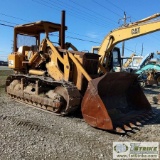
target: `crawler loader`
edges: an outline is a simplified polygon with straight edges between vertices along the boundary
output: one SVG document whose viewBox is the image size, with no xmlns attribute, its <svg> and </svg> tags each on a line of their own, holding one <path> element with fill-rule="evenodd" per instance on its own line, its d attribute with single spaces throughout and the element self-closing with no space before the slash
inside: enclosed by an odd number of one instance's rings
<svg viewBox="0 0 160 160">
<path fill-rule="evenodd" d="M 114 131 L 119 133 L 123 133 L 135 127 L 151 117 L 153 113 L 150 104 L 144 94 L 137 80 L 137 76 L 129 73 L 117 73 L 111 72 L 114 64 L 119 65 L 120 59 L 120 53 L 118 49 L 113 52 L 110 50 L 109 52 L 103 51 L 99 54 L 81 52 L 71 45 L 74 50 L 69 50 L 69 43 L 65 43 L 65 31 L 67 28 L 65 25 L 65 12 L 63 10 L 61 24 L 58 24 L 46 21 L 42 21 L 21 25 L 15 26 L 14 31 L 14 52 L 9 55 L 8 59 L 10 68 L 14 70 L 14 74 L 8 76 L 6 83 L 6 92 L 13 98 L 17 100 L 52 112 L 58 115 L 62 115 L 75 114 L 79 107 L 86 122 L 92 126 L 100 129 Z M 51 41 L 51 33 L 55 32 L 59 32 L 59 41 L 57 45 Z M 22 44 L 20 36 L 30 37 L 34 40 L 28 40 L 30 45 Z M 41 39 L 42 35 L 46 37 L 42 41 Z"/>
</svg>

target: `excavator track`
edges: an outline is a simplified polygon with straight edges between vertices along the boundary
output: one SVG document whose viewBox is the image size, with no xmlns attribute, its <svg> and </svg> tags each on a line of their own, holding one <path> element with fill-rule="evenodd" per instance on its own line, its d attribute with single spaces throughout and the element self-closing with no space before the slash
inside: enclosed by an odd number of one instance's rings
<svg viewBox="0 0 160 160">
<path fill-rule="evenodd" d="M 9 76 L 8 77 L 6 81 L 6 91 L 11 97 L 17 101 L 37 107 L 44 110 L 49 111 L 58 115 L 66 115 L 70 114 L 76 110 L 77 110 L 81 103 L 81 95 L 78 90 L 74 85 L 73 83 L 64 81 L 56 81 L 49 77 L 30 75 L 14 74 Z"/>
</svg>

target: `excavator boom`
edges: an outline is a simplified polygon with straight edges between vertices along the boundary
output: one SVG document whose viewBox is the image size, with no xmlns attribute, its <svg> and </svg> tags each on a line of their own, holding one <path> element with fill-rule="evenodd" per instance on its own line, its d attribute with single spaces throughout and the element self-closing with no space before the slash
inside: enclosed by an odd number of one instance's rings
<svg viewBox="0 0 160 160">
<path fill-rule="evenodd" d="M 103 64 L 105 59 L 105 58 L 109 53 L 115 46 L 117 44 L 123 41 L 135 38 L 141 36 L 158 31 L 160 30 L 160 20 L 155 19 L 159 17 L 160 17 L 160 14 L 158 13 L 151 16 L 136 22 L 129 24 L 125 26 L 123 26 L 110 32 L 104 39 L 99 49 L 98 53 L 101 57 L 100 59 L 100 63 Z"/>
</svg>

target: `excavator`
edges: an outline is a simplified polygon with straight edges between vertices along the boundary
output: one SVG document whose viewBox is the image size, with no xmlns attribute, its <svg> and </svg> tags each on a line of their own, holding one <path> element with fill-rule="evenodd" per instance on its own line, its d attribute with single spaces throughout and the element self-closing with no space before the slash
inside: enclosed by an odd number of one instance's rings
<svg viewBox="0 0 160 160">
<path fill-rule="evenodd" d="M 133 53 L 132 53 L 130 57 L 129 58 L 125 58 L 127 59 L 124 63 L 122 67 L 127 70 L 128 69 L 135 69 L 133 68 L 137 69 L 143 58 L 142 56 L 139 56 Z"/>
<path fill-rule="evenodd" d="M 83 117 L 86 122 L 93 127 L 118 133 L 123 134 L 142 124 L 149 119 L 154 117 L 154 113 L 137 80 L 137 76 L 135 74 L 119 72 L 111 72 L 114 65 L 120 65 L 120 50 L 114 46 L 122 40 L 129 39 L 144 34 L 155 31 L 160 29 L 160 22 L 145 23 L 145 19 L 117 29 L 112 31 L 105 38 L 97 54 L 85 52 L 77 51 L 77 48 L 65 42 L 65 31 L 67 28 L 65 25 L 65 11 L 62 11 L 62 15 L 61 24 L 54 23 L 46 21 L 41 21 L 20 25 L 14 27 L 14 51 L 8 56 L 9 68 L 14 69 L 14 74 L 9 75 L 6 80 L 6 90 L 7 94 L 17 101 L 28 104 L 32 106 L 39 107 L 40 109 L 50 111 L 55 114 L 64 116 L 66 115 L 75 114 L 80 108 Z M 51 33 L 59 32 L 59 38 L 58 45 L 51 41 Z M 28 40 L 30 45 L 22 44 L 21 36 L 33 38 Z M 46 37 L 41 40 L 42 35 Z M 72 49 L 69 50 L 70 45 Z"/>
</svg>

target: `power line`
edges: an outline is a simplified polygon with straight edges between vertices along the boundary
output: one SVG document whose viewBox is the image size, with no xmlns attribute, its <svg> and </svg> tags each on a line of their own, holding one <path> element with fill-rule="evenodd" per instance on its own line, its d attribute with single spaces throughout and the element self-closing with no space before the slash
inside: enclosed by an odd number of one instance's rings
<svg viewBox="0 0 160 160">
<path fill-rule="evenodd" d="M 101 42 L 89 40 L 84 39 L 75 37 L 69 36 L 66 35 L 66 38 L 76 39 L 77 40 L 86 42 L 84 41 L 88 42 L 93 43 L 95 43 L 99 45 L 101 44 Z M 9 27 L 13 28 L 14 26 L 9 25 L 0 23 L 0 25 L 2 25 L 6 27 Z M 134 51 L 125 47 L 125 49 L 133 52 Z M 53 34 L 55 35 L 51 34 L 49 35 L 57 36 L 59 35 L 57 35 Z M 7 23 L 11 23 L 13 22 L 9 22 Z M 74 34 L 76 34 L 75 32 Z M 78 33 L 77 35 L 79 35 Z M 89 36 L 88 38 L 90 38 Z M 70 31 L 70 33 L 71 33 L 71 32 Z M 83 35 L 82 34 L 82 36 L 83 36 Z M 87 37 L 87 36 L 86 35 L 86 37 Z"/>
<path fill-rule="evenodd" d="M 20 20 L 27 21 L 27 20 L 21 18 L 8 15 L 4 14 L 5 13 L 0 13 L 2 15 L 16 19 Z M 68 36 L 68 38 L 77 39 L 78 40 L 91 42 L 96 43 L 100 43 L 98 42 L 87 40 L 82 40 L 84 39 L 74 37 Z M 14 28 L 14 26 L 2 23 L 0 23 L 0 25 L 2 25 L 8 27 Z M 14 24 L 19 25 L 17 23 L 7 22 L 9 21 L 0 20 L 0 21 L 12 24 Z M 37 0 L 32 0 L 32 1 L 36 1 Z M 48 5 L 47 7 L 49 7 Z M 77 35 L 79 35 L 78 33 Z M 89 36 L 88 38 L 90 38 Z M 37 1 L 37 2 L 38 2 L 39 1 Z M 43 5 L 44 5 L 44 4 L 43 3 Z M 51 8 L 52 8 L 52 7 L 51 6 Z M 71 33 L 71 32 L 70 31 L 70 33 Z M 76 33 L 75 32 L 75 34 L 76 34 Z M 83 35 L 82 34 L 82 36 L 83 36 Z"/>
<path fill-rule="evenodd" d="M 52 8 L 54 8 L 52 6 L 48 5 L 47 6 L 48 2 L 49 1 L 45 1 L 43 4 L 43 1 L 33 0 L 32 1 L 40 4 L 47 7 Z M 62 9 L 59 7 L 55 7 L 54 9 L 58 11 L 60 11 L 56 8 Z M 46 2 L 46 3 L 45 4 L 45 2 Z"/>
<path fill-rule="evenodd" d="M 49 6 L 45 5 L 47 7 L 52 8 L 54 8 L 50 6 L 56 6 L 56 8 L 62 9 L 62 7 L 65 3 L 65 7 L 66 9 L 69 8 L 71 9 L 68 9 L 68 14 L 72 16 L 73 17 L 77 17 L 88 23 L 94 24 L 95 25 L 106 28 L 107 26 L 105 22 L 104 21 L 100 21 L 99 22 L 100 18 L 105 18 L 103 17 L 102 17 L 103 15 L 101 17 L 99 17 L 95 14 L 96 15 L 92 15 L 91 13 L 84 11 L 80 10 L 80 9 L 75 7 L 71 5 L 61 1 L 57 1 L 56 4 L 54 1 L 54 4 L 52 3 L 53 1 L 47 2 L 49 1 L 41 0 L 31 0 L 42 5 L 43 5 L 45 4 L 41 2 L 46 2 L 48 5 L 48 3 L 52 5 Z M 84 7 L 81 7 L 80 5 L 80 7 L 84 9 Z M 106 16 L 105 19 L 106 21 Z"/>
<path fill-rule="evenodd" d="M 15 19 L 18 19 L 18 20 L 29 21 L 21 18 L 23 18 L 15 17 L 15 16 L 7 15 L 8 14 L 0 13 L 2 15 L 4 16 L 10 17 Z M 47 6 L 47 7 L 53 8 L 50 5 L 46 5 L 46 3 L 42 3 L 40 1 L 37 1 L 37 0 L 31 0 L 41 4 Z M 10 25 L 3 24 L 1 23 L 1 25 L 3 25 L 3 26 L 7 26 L 7 27 L 15 27 Z M 6 23 L 11 23 L 11 24 L 14 24 L 11 22 L 6 21 Z M 95 43 L 98 43 L 98 42 L 95 42 Z M 93 23 L 95 23 L 95 21 Z M 79 35 L 78 33 L 77 35 Z M 15 24 L 17 25 L 16 23 Z M 84 36 L 86 37 L 85 35 Z M 74 38 L 74 37 L 71 37 Z M 90 38 L 90 37 L 87 37 Z M 88 21 L 88 20 L 86 19 Z M 60 7 L 59 7 L 60 8 Z M 84 7 L 83 7 L 84 8 Z M 93 12 L 93 11 L 92 11 Z M 75 38 L 76 39 L 76 38 Z M 80 38 L 79 38 L 80 39 Z M 86 40 L 85 40 L 86 41 Z M 91 42 L 91 41 L 90 42 Z M 93 41 L 94 42 L 94 41 Z"/>
<path fill-rule="evenodd" d="M 107 2 L 108 2 L 118 9 L 124 12 L 124 9 L 121 8 L 109 0 L 104 0 Z M 148 38 L 147 36 L 148 39 L 152 39 L 150 38 L 155 37 L 153 38 L 158 40 L 157 42 L 159 42 L 159 40 L 160 39 L 155 36 L 157 35 L 153 35 Z M 137 19 L 136 19 L 133 17 L 131 18 L 137 21 Z M 143 42 L 142 41 L 142 43 L 143 43 Z M 125 49 L 126 49 L 126 48 L 125 47 Z M 144 48 L 143 49 L 144 51 Z"/>
<path fill-rule="evenodd" d="M 79 38 L 66 35 L 66 39 L 67 38 L 75 39 L 80 41 L 93 43 L 100 44 L 100 42 L 96 41 L 88 40 Z M 50 33 L 49 35 L 59 37 L 58 35 Z"/>
<path fill-rule="evenodd" d="M 6 23 L 18 25 L 17 23 L 9 22 L 4 20 L 0 20 L 1 22 L 5 22 Z"/>
<path fill-rule="evenodd" d="M 99 45 L 99 42 L 88 40 L 74 37 L 70 36 L 66 36 L 66 38 L 77 39 L 75 40 L 85 41 L 93 43 L 98 43 Z M 0 23 L 0 25 L 2 25 L 8 27 L 14 28 L 14 26 L 9 25 Z M 59 36 L 57 35 L 49 34 L 53 36 Z"/>
<path fill-rule="evenodd" d="M 107 7 L 99 3 L 94 0 L 92 0 L 92 1 L 103 8 L 104 8 L 109 11 L 113 13 L 118 16 L 122 16 L 118 14 L 112 10 L 107 8 Z"/>
<path fill-rule="evenodd" d="M 90 12 L 94 13 L 94 17 L 95 15 L 99 15 L 102 19 L 102 17 L 106 19 L 105 20 L 107 19 L 113 23 L 113 21 L 115 25 L 116 24 L 115 20 L 114 22 L 113 19 L 111 19 L 107 17 L 106 17 L 98 12 L 95 12 L 95 9 L 94 11 L 89 8 L 86 7 L 81 5 L 81 4 L 75 2 L 71 0 L 70 0 L 71 2 L 81 7 L 82 8 L 83 8 L 90 11 Z"/>
<path fill-rule="evenodd" d="M 77 2 L 70 1 L 75 4 L 76 4 L 76 6 L 79 6 L 77 7 L 81 6 L 81 8 L 85 9 L 83 10 L 88 10 L 95 14 L 98 13 L 88 8 L 83 6 L 83 5 L 77 3 L 77 4 L 75 3 Z M 49 3 L 43 3 L 48 1 L 43 1 L 45 2 L 41 1 L 42 2 L 35 0 L 31 0 L 33 1 L 37 1 L 37 3 L 41 3 L 43 5 L 47 7 L 53 8 L 53 7 L 52 6 L 54 5 L 46 5 Z M 12 16 L 1 13 L 0 14 L 2 15 L 16 19 L 26 21 L 28 20 L 24 20 L 24 19 Z M 111 2 L 109 3 L 112 3 L 112 5 L 113 5 L 123 11 L 124 10 L 114 4 Z M 77 8 L 74 9 L 77 9 L 78 14 L 75 15 L 78 15 L 82 13 L 83 12 L 81 9 L 82 12 L 79 12 L 79 9 Z M 59 12 L 59 10 L 55 8 L 57 8 L 61 9 L 61 7 L 58 7 L 56 2 L 56 7 L 54 7 L 54 9 L 58 10 Z M 89 16 L 86 16 L 86 18 L 84 20 L 88 22 L 90 23 L 91 23 L 89 20 L 87 21 L 87 17 Z M 69 11 L 71 12 L 69 12 L 71 16 L 72 14 L 73 16 L 73 13 L 75 14 L 74 12 Z M 92 23 L 94 21 L 94 25 L 98 25 L 95 23 L 95 19 L 93 19 Z M 101 14 L 97 14 L 97 15 L 102 17 L 102 15 Z M 7 24 L 1 23 L 3 24 L 0 24 L 5 26 Z M 9 27 L 10 26 L 11 27 L 13 26 L 9 25 L 8 26 Z M 73 33 L 69 32 L 71 33 L 69 34 L 75 34 Z M 80 36 L 78 33 L 76 35 Z M 83 37 L 87 37 L 84 35 L 84 36 L 82 35 Z M 73 6 L 72 11 L 74 8 L 74 7 Z M 64 3 L 66 2 L 61 2 Z M 108 10 L 107 7 L 106 9 Z M 85 13 L 87 13 L 86 11 Z M 88 36 L 87 38 L 89 38 Z"/>
<path fill-rule="evenodd" d="M 51 3 L 47 1 L 43 0 L 38 0 L 40 1 L 36 0 L 32 0 L 32 1 L 44 6 L 47 7 L 55 9 L 56 7 L 56 11 L 58 7 L 60 10 L 58 10 L 58 11 L 62 10 L 61 6 L 62 8 L 62 5 L 60 5 L 61 7 L 59 7 L 56 3 L 56 6 L 54 2 L 54 5 Z M 80 16 L 78 13 L 74 13 L 71 9 L 70 11 L 69 9 L 68 14 L 71 15 L 73 18 L 75 15 Z M 83 17 L 82 14 L 80 18 L 85 21 L 92 23 L 94 22 L 91 20 L 89 20 L 87 21 L 86 17 Z M 52 4 L 50 5 L 46 5 L 46 3 L 48 4 Z"/>
<path fill-rule="evenodd" d="M 14 26 L 9 25 L 1 23 L 0 24 L 1 25 L 14 28 Z"/>
<path fill-rule="evenodd" d="M 68 38 L 74 39 L 82 41 L 85 41 L 93 43 L 99 43 L 99 42 L 88 40 L 74 37 L 70 36 L 65 36 Z M 6 27 L 9 27 L 14 28 L 14 26 L 9 25 L 1 23 L 0 24 L 1 25 L 2 25 Z M 52 35 L 54 34 L 49 34 Z M 56 36 L 58 36 L 57 34 Z M 9 23 L 10 23 L 10 22 L 9 21 Z"/>
<path fill-rule="evenodd" d="M 108 0 L 105 0 L 117 8 L 124 12 L 124 10 L 118 6 L 116 5 L 112 2 Z"/>
<path fill-rule="evenodd" d="M 82 35 L 81 34 L 68 31 L 65 31 L 71 34 L 77 35 L 82 37 L 91 38 L 90 36 Z M 102 40 L 95 38 L 100 41 Z"/>
<path fill-rule="evenodd" d="M 16 17 L 2 13 L 0 13 L 1 15 L 12 18 L 24 21 L 28 21 L 21 18 Z"/>
<path fill-rule="evenodd" d="M 68 38 L 74 39 L 82 41 L 85 41 L 93 43 L 100 44 L 100 42 L 88 40 L 83 39 L 79 38 L 72 37 L 70 36 L 65 36 Z"/>
<path fill-rule="evenodd" d="M 70 36 L 66 36 L 66 38 L 76 39 L 77 40 L 86 42 L 85 41 L 87 42 L 94 43 L 95 43 L 99 45 L 101 44 L 101 42 L 88 40 L 75 37 Z M 13 29 L 14 26 L 7 25 L 5 24 L 1 24 L 0 22 L 0 26 L 1 25 L 8 27 L 12 27 Z M 129 51 L 134 52 L 134 51 L 126 47 L 124 48 Z M 58 35 L 52 34 L 49 35 L 53 36 L 57 36 L 58 38 Z M 6 51 L 0 51 L 1 52 L 5 52 L 8 53 Z M 120 48 L 121 48 L 121 47 L 120 46 Z M 139 54 L 140 54 L 140 53 L 139 52 Z"/>
</svg>

